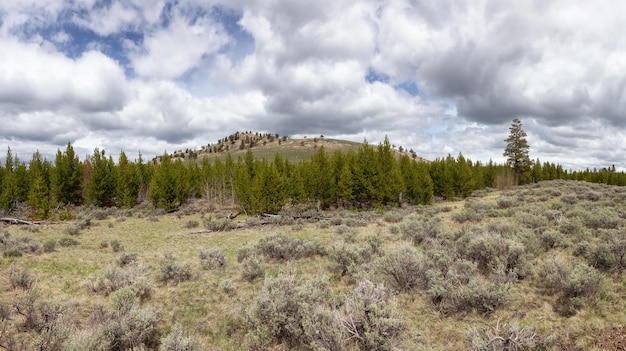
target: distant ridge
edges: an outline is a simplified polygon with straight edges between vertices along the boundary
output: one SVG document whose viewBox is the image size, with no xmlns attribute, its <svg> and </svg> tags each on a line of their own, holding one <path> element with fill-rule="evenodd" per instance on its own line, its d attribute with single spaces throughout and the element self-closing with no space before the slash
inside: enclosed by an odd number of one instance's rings
<svg viewBox="0 0 626 351">
<path fill-rule="evenodd" d="M 356 152 L 364 143 L 327 138 L 322 135 L 312 137 L 294 138 L 273 133 L 263 133 L 247 131 L 235 133 L 220 139 L 216 142 L 202 147 L 198 150 L 178 150 L 169 155 L 174 159 L 195 159 L 200 160 L 204 157 L 225 159 L 229 153 L 234 160 L 245 155 L 249 148 L 255 158 L 272 160 L 278 153 L 282 158 L 292 162 L 296 162 L 308 160 L 313 156 L 319 147 L 323 146 L 330 155 L 337 150 L 346 153 L 351 150 Z M 405 155 L 420 161 L 427 161 L 416 155 L 413 150 L 407 150 L 399 146 L 393 148 L 398 156 Z M 376 147 L 373 143 L 371 146 Z"/>
</svg>

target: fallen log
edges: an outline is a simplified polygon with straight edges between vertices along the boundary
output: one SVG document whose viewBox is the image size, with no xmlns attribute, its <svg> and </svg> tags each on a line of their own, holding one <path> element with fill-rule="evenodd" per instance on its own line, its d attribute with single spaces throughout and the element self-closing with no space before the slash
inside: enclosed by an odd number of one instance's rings
<svg viewBox="0 0 626 351">
<path fill-rule="evenodd" d="M 0 218 L 0 221 L 9 223 L 10 224 L 15 224 L 34 225 L 39 224 L 38 222 L 28 221 L 15 218 L 3 217 L 4 218 Z"/>
</svg>

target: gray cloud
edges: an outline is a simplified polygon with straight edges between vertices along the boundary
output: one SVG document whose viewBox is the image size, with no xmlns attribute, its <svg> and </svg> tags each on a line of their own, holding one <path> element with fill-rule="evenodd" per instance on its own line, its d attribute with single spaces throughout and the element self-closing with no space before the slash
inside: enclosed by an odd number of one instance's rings
<svg viewBox="0 0 626 351">
<path fill-rule="evenodd" d="M 465 1 L 328 1 L 183 1 L 113 0 L 105 6 L 84 2 L 26 0 L 0 3 L 0 147 L 11 145 L 29 155 L 35 148 L 49 152 L 71 140 L 82 153 L 89 153 L 97 146 L 115 154 L 122 148 L 131 154 L 141 149 L 146 158 L 177 149 L 205 145 L 238 130 L 260 130 L 288 134 L 334 136 L 377 144 L 387 134 L 394 144 L 413 149 L 423 156 L 434 158 L 461 152 L 472 159 L 503 161 L 502 151 L 511 119 L 520 117 L 529 135 L 531 157 L 575 167 L 615 164 L 624 168 L 622 139 L 626 136 L 626 42 L 621 38 L 626 29 L 626 5 L 606 0 L 594 2 L 556 0 L 537 2 Z M 76 27 L 89 32 L 89 42 L 76 54 L 81 33 L 71 30 Z M 416 85 L 417 97 L 395 87 L 403 83 Z M 365 78 L 373 70 L 386 79 L 370 83 Z M 244 39 L 246 50 L 232 51 Z M 110 41 L 121 37 L 119 50 Z M 130 30 L 136 36 L 123 39 Z"/>
</svg>

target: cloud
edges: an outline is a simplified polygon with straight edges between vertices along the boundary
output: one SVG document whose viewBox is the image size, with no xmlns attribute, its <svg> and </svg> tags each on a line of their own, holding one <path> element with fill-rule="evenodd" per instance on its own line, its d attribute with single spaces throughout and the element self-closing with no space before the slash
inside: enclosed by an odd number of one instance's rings
<svg viewBox="0 0 626 351">
<path fill-rule="evenodd" d="M 209 17 L 202 17 L 191 20 L 184 17 L 180 14 L 176 14 L 167 27 L 151 33 L 144 38 L 143 45 L 140 51 L 130 55 L 132 64 L 135 71 L 139 76 L 149 78 L 174 79 L 179 77 L 191 69 L 200 65 L 203 60 L 216 52 L 229 42 L 229 38 L 220 25 L 216 23 Z"/>
<path fill-rule="evenodd" d="M 75 61 L 56 52 L 52 52 L 37 44 L 24 44 L 10 39 L 0 40 L 0 44 L 4 49 L 0 52 L 0 104 L 8 111 L 67 110 L 85 112 L 94 112 L 121 108 L 125 103 L 127 97 L 126 80 L 122 69 L 111 59 L 98 52 L 86 52 Z"/>
<path fill-rule="evenodd" d="M 592 2 L 558 0 L 508 3 L 497 1 L 324 0 L 303 3 L 295 0 L 213 0 L 117 0 L 107 1 L 25 0 L 0 3 L 0 121 L 3 126 L 0 139 L 3 143 L 52 149 L 51 145 L 77 141 L 82 152 L 97 146 L 115 152 L 121 148 L 131 152 L 140 149 L 146 154 L 204 145 L 238 130 L 260 130 L 288 134 L 337 136 L 358 141 L 366 139 L 375 144 L 388 134 L 392 142 L 431 158 L 462 152 L 466 157 L 500 161 L 511 118 L 520 117 L 529 135 L 532 157 L 573 166 L 606 166 L 626 151 L 620 140 L 626 132 L 626 68 L 625 5 L 608 0 Z"/>
</svg>

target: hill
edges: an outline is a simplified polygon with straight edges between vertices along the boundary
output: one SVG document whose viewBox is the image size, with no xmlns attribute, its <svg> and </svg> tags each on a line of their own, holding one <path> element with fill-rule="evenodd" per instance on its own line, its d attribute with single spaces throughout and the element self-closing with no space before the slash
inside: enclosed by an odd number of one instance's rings
<svg viewBox="0 0 626 351">
<path fill-rule="evenodd" d="M 75 221 L 29 226 L 1 224 L 3 256 L 0 265 L 0 310 L 3 322 L 0 345 L 10 345 L 14 350 L 155 349 L 224 350 L 260 349 L 341 350 L 398 349 L 413 350 L 559 350 L 620 350 L 626 340 L 625 266 L 626 188 L 573 181 L 548 181 L 503 191 L 479 190 L 466 200 L 438 202 L 431 206 L 406 206 L 385 211 L 312 211 L 288 208 L 278 215 L 266 217 L 228 216 L 228 212 L 214 212 L 204 200 L 192 202 L 175 214 L 140 206 L 131 210 L 82 207 Z"/>
<path fill-rule="evenodd" d="M 202 157 L 226 159 L 228 153 L 235 160 L 240 156 L 244 156 L 249 148 L 252 152 L 255 158 L 272 160 L 276 154 L 291 162 L 297 162 L 310 159 L 319 147 L 323 146 L 330 155 L 335 151 L 346 153 L 350 151 L 356 151 L 363 143 L 327 138 L 323 136 L 298 138 L 294 138 L 268 133 L 237 132 L 219 140 L 215 143 L 207 145 L 198 150 L 179 150 L 170 155 L 176 159 L 201 159 Z M 404 150 L 399 147 L 393 149 L 398 156 L 404 154 L 422 160 L 411 150 Z"/>
</svg>

